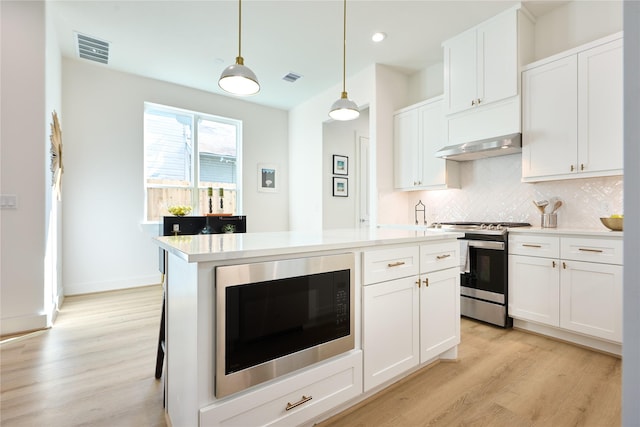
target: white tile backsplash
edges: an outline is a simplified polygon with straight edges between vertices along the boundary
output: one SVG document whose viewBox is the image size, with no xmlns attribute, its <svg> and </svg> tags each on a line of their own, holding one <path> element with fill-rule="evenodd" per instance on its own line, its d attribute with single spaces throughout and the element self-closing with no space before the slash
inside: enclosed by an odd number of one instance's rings
<svg viewBox="0 0 640 427">
<path fill-rule="evenodd" d="M 623 204 L 623 176 L 596 178 L 587 178 L 535 183 L 521 183 L 521 154 L 510 155 L 460 163 L 460 173 L 461 189 L 414 192 L 409 192 L 409 224 L 414 220 L 414 207 L 420 200 L 425 204 L 428 224 L 435 221 L 495 221 L 528 222 L 535 226 L 540 226 L 540 214 L 532 201 L 557 197 L 563 201 L 563 205 L 558 211 L 558 227 L 593 229 L 606 229 L 599 221 L 599 217 L 622 212 Z"/>
</svg>

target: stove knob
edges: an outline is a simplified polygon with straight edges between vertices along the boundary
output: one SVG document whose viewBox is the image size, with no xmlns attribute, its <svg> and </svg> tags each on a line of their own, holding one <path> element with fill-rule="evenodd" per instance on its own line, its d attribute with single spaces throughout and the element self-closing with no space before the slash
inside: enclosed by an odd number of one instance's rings
<svg viewBox="0 0 640 427">
<path fill-rule="evenodd" d="M 497 230 L 503 230 L 504 227 L 500 224 L 499 223 L 496 227 Z"/>
<path fill-rule="evenodd" d="M 485 224 L 481 224 L 480 227 L 480 229 L 486 229 L 489 227 Z"/>
</svg>

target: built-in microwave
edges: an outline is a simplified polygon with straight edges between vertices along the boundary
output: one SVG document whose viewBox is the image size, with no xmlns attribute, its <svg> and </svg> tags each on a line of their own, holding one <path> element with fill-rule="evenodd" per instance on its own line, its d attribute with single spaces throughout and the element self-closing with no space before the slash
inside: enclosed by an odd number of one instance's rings
<svg viewBox="0 0 640 427">
<path fill-rule="evenodd" d="M 326 359 L 354 349 L 355 338 L 354 323 L 355 258 L 353 253 L 324 256 L 215 267 L 216 300 L 216 334 L 215 391 L 216 397 L 223 397 Z"/>
</svg>

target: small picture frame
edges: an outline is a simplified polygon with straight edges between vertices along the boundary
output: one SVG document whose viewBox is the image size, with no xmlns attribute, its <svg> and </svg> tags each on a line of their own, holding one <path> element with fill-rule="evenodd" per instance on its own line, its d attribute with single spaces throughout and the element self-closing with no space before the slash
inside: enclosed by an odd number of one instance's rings
<svg viewBox="0 0 640 427">
<path fill-rule="evenodd" d="M 348 175 L 348 157 L 340 155 L 333 155 L 333 175 Z"/>
<path fill-rule="evenodd" d="M 279 176 L 277 166 L 273 164 L 258 164 L 258 192 L 277 192 Z"/>
<path fill-rule="evenodd" d="M 348 197 L 348 178 L 338 177 L 333 177 L 333 197 Z"/>
</svg>

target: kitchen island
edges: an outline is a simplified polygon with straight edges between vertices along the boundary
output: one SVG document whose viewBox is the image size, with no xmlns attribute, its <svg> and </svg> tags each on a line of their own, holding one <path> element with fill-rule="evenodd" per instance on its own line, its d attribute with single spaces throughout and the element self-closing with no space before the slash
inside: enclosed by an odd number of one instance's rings
<svg viewBox="0 0 640 427">
<path fill-rule="evenodd" d="M 284 232 L 157 237 L 157 244 L 167 252 L 167 269 L 165 286 L 166 312 L 165 408 L 169 422 L 176 426 L 245 425 L 300 425 L 315 422 L 347 408 L 416 370 L 441 358 L 456 359 L 459 340 L 459 246 L 456 239 L 463 236 L 459 233 L 364 228 L 313 232 Z M 349 276 L 352 287 L 350 315 L 352 343 L 350 348 L 339 354 L 229 393 L 216 388 L 218 350 L 221 345 L 216 336 L 224 319 L 216 306 L 222 301 L 216 280 L 226 267 L 274 265 L 345 256 L 353 261 Z"/>
</svg>

